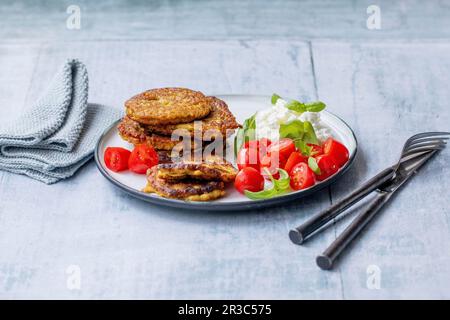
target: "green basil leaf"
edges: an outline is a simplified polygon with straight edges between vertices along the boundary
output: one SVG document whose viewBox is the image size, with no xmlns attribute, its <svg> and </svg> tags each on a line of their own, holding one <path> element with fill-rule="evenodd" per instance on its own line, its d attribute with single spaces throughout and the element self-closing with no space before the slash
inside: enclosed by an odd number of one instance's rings
<svg viewBox="0 0 450 320">
<path fill-rule="evenodd" d="M 293 139 L 296 146 L 302 153 L 307 156 L 311 155 L 311 147 L 306 144 L 319 144 L 318 140 L 313 127 L 309 121 L 306 121 L 295 120 L 287 124 L 280 124 L 279 134 L 280 138 L 288 138 Z"/>
<path fill-rule="evenodd" d="M 296 100 L 291 100 L 286 104 L 286 108 L 287 108 L 290 110 L 300 113 L 302 113 L 306 111 L 306 105 Z"/>
<path fill-rule="evenodd" d="M 279 133 L 280 138 L 290 138 L 294 140 L 297 139 L 302 139 L 304 135 L 305 131 L 304 130 L 304 123 L 299 120 L 295 120 L 291 122 L 286 124 L 280 124 Z"/>
<path fill-rule="evenodd" d="M 325 109 L 326 108 L 326 104 L 320 101 L 315 101 L 317 102 L 311 102 L 303 104 L 305 105 L 306 112 L 307 111 L 312 112 L 319 112 Z"/>
<path fill-rule="evenodd" d="M 304 156 L 310 156 L 312 151 L 312 147 L 308 146 L 303 140 L 294 140 L 295 145 L 300 151 Z"/>
<path fill-rule="evenodd" d="M 236 134 L 234 141 L 234 149 L 235 157 L 237 157 L 237 155 L 242 146 L 247 142 L 255 139 L 256 119 L 255 121 L 256 114 L 254 114 L 254 115 L 244 121 L 242 128 L 239 128 Z"/>
<path fill-rule="evenodd" d="M 304 123 L 303 121 L 304 128 L 303 128 L 305 133 L 303 137 L 303 141 L 306 143 L 317 144 L 319 144 L 319 142 L 315 133 L 314 129 L 312 125 L 309 121 L 305 121 Z"/>
<path fill-rule="evenodd" d="M 315 174 L 320 175 L 321 173 L 321 171 L 319 167 L 315 158 L 311 157 L 309 157 L 308 160 L 308 165 L 309 167 Z"/>
<path fill-rule="evenodd" d="M 274 93 L 271 98 L 271 101 L 272 105 L 275 105 L 278 100 L 278 99 L 282 98 L 280 96 Z"/>
</svg>

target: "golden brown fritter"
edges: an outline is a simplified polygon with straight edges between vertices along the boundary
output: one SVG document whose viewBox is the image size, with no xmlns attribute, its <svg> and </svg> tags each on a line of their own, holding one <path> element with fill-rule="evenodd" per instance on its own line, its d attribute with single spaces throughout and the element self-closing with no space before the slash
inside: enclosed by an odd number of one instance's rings
<svg viewBox="0 0 450 320">
<path fill-rule="evenodd" d="M 176 180 L 191 179 L 213 181 L 211 180 L 229 182 L 234 181 L 237 171 L 230 163 L 218 156 L 209 156 L 201 162 L 186 161 L 164 164 L 157 164 L 157 178 L 172 181 Z"/>
<path fill-rule="evenodd" d="M 151 193 L 155 193 L 163 197 L 191 201 L 209 201 L 225 196 L 224 183 L 220 181 L 204 181 L 202 182 L 193 180 L 173 181 L 168 181 L 157 177 L 158 170 L 156 166 L 149 170 L 147 177 L 147 185 L 143 190 L 144 192 Z"/>
<path fill-rule="evenodd" d="M 126 141 L 131 143 L 135 145 L 146 143 L 151 145 L 157 150 L 166 150 L 170 151 L 175 147 L 181 147 L 180 150 L 181 152 L 183 145 L 179 145 L 182 140 L 172 140 L 170 136 L 166 136 L 150 133 L 146 130 L 144 126 L 126 116 L 125 116 L 119 124 L 118 127 L 119 135 Z M 205 146 L 199 141 L 192 139 L 190 145 L 190 149 L 197 149 Z M 184 139 L 189 138 L 187 133 Z"/>
<path fill-rule="evenodd" d="M 170 153 L 170 151 L 163 150 L 159 150 L 158 152 L 157 150 L 158 158 L 158 162 L 159 164 L 163 164 L 172 163 L 172 159 Z"/>
<path fill-rule="evenodd" d="M 212 109 L 211 113 L 205 118 L 201 120 L 201 127 L 194 126 L 195 122 L 183 123 L 173 125 L 151 125 L 147 126 L 148 130 L 151 132 L 163 135 L 171 135 L 173 131 L 179 129 L 186 130 L 193 136 L 195 132 L 202 139 L 208 139 L 208 140 L 216 138 L 218 131 L 224 137 L 228 136 L 236 129 L 240 127 L 235 118 L 228 108 L 227 104 L 223 101 L 215 97 L 207 97 L 210 102 Z"/>
<path fill-rule="evenodd" d="M 133 120 L 126 116 L 121 120 L 118 126 L 119 135 L 125 140 L 135 145 L 145 143 L 147 139 L 147 133 L 144 127 L 137 122 Z"/>
<path fill-rule="evenodd" d="M 126 112 L 130 118 L 144 124 L 156 125 L 184 123 L 189 122 L 206 117 L 211 111 L 211 101 L 204 95 L 200 92 L 184 88 L 161 88 L 146 91 L 133 97 L 125 102 Z"/>
<path fill-rule="evenodd" d="M 163 150 L 170 151 L 175 148 L 177 148 L 180 153 L 183 149 L 184 145 L 184 139 L 183 142 L 180 140 L 171 140 L 171 137 L 158 135 L 156 134 L 151 134 L 147 136 L 146 142 L 151 145 L 157 150 Z M 201 148 L 201 142 L 196 142 L 198 141 L 191 140 L 191 142 L 187 144 L 190 148 L 191 149 L 196 149 Z"/>
</svg>

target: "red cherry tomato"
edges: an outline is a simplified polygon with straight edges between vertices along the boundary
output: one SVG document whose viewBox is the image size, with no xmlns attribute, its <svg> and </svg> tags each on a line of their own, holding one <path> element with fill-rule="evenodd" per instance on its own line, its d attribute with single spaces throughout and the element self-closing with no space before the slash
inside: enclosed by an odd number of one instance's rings
<svg viewBox="0 0 450 320">
<path fill-rule="evenodd" d="M 256 143 L 250 146 L 241 148 L 238 154 L 237 159 L 236 161 L 239 169 L 240 170 L 246 167 L 252 167 L 256 169 L 257 170 L 259 170 L 259 157 L 258 150 L 256 146 Z M 258 141 L 253 141 L 256 142 Z"/>
<path fill-rule="evenodd" d="M 292 152 L 287 161 L 284 167 L 285 170 L 289 173 L 295 165 L 301 162 L 305 162 L 307 161 L 307 157 L 303 156 L 301 153 L 296 151 L 297 152 Z"/>
<path fill-rule="evenodd" d="M 137 145 L 131 153 L 128 163 L 129 169 L 134 172 L 140 174 L 146 174 L 147 170 L 155 165 L 157 165 L 159 160 L 158 155 L 152 146 L 145 144 L 140 144 L 142 145 Z"/>
<path fill-rule="evenodd" d="M 276 179 L 278 179 L 279 175 L 278 169 L 280 168 L 284 168 L 286 164 L 286 158 L 282 155 L 278 153 L 274 152 L 268 154 L 261 158 L 260 165 L 261 172 L 265 178 L 270 178 L 266 172 L 266 168 L 272 176 Z"/>
<path fill-rule="evenodd" d="M 267 149 L 271 142 L 269 139 L 265 138 L 261 138 L 260 140 L 253 140 L 245 142 L 242 148 L 250 148 L 257 149 L 259 158 L 257 159 L 259 159 L 266 155 L 267 153 Z"/>
<path fill-rule="evenodd" d="M 341 167 L 348 161 L 349 157 L 349 153 L 347 148 L 341 143 L 331 138 L 330 138 L 325 141 L 325 142 L 323 146 L 324 154 L 327 154 L 331 156 L 335 161 L 339 168 L 340 167 Z"/>
<path fill-rule="evenodd" d="M 131 153 L 129 150 L 119 147 L 107 147 L 104 154 L 104 161 L 107 168 L 115 172 L 123 171 L 124 170 L 128 169 L 128 161 Z"/>
<path fill-rule="evenodd" d="M 290 185 L 293 190 L 299 190 L 307 188 L 313 186 L 315 183 L 314 173 L 313 172 L 306 163 L 302 162 L 300 162 L 293 167 L 290 173 Z"/>
<path fill-rule="evenodd" d="M 251 147 L 252 148 L 256 148 L 256 150 L 259 146 L 259 141 L 257 140 L 253 140 L 245 142 L 243 146 L 241 147 L 243 148 L 247 148 Z"/>
<path fill-rule="evenodd" d="M 312 156 L 316 156 L 320 155 L 324 153 L 323 151 L 323 147 L 319 145 L 313 144 L 306 144 L 311 147 L 311 154 Z"/>
<path fill-rule="evenodd" d="M 315 158 L 319 168 L 320 168 L 321 173 L 320 175 L 316 175 L 316 179 L 320 181 L 324 180 L 331 176 L 337 172 L 339 168 L 334 158 L 326 153 Z"/>
<path fill-rule="evenodd" d="M 290 155 L 291 153 L 295 151 L 295 145 L 292 139 L 286 138 L 284 138 L 272 143 L 268 146 L 267 151 L 268 154 L 274 153 L 278 153 L 282 156 L 287 159 Z"/>
<path fill-rule="evenodd" d="M 268 139 L 267 138 L 263 138 L 258 141 L 258 149 L 260 158 L 261 158 L 267 154 L 267 150 L 269 146 L 270 146 L 272 142 Z"/>
<path fill-rule="evenodd" d="M 251 167 L 246 167 L 239 171 L 239 172 L 236 176 L 234 184 L 236 189 L 241 193 L 244 193 L 245 190 L 256 192 L 260 191 L 264 189 L 264 179 L 258 170 Z"/>
</svg>

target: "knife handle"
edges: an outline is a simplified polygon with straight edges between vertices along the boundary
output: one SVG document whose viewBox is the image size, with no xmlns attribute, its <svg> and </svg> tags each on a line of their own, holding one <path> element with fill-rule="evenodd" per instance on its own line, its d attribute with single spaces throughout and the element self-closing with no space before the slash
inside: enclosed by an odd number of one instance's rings
<svg viewBox="0 0 450 320">
<path fill-rule="evenodd" d="M 335 261 L 353 239 L 357 237 L 363 229 L 372 219 L 389 200 L 393 193 L 381 192 L 377 196 L 370 204 L 368 208 L 357 216 L 354 220 L 332 244 L 320 255 L 316 258 L 316 262 L 319 267 L 324 270 L 328 270 L 332 268 Z"/>
<path fill-rule="evenodd" d="M 345 210 L 357 202 L 376 189 L 381 185 L 391 179 L 395 171 L 394 167 L 389 167 L 382 171 L 371 179 L 369 180 L 349 195 L 343 198 L 327 209 L 317 214 L 301 225 L 294 229 L 290 230 L 289 237 L 293 243 L 301 245 L 306 238 L 328 222 L 336 217 Z"/>
</svg>

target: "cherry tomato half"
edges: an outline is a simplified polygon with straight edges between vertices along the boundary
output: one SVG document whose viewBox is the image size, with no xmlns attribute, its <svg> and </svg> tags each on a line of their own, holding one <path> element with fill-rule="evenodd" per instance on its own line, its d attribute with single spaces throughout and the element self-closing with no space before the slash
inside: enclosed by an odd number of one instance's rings
<svg viewBox="0 0 450 320">
<path fill-rule="evenodd" d="M 115 172 L 123 171 L 124 170 L 128 169 L 128 161 L 131 153 L 129 150 L 119 147 L 107 147 L 104 154 L 104 161 L 107 168 Z"/>
<path fill-rule="evenodd" d="M 264 179 L 262 175 L 261 175 L 259 171 L 251 167 L 246 167 L 239 171 L 239 172 L 236 176 L 234 184 L 236 189 L 241 193 L 244 193 L 245 190 L 256 192 L 260 191 L 264 189 Z"/>
<path fill-rule="evenodd" d="M 316 175 L 316 179 L 320 181 L 324 180 L 331 176 L 337 172 L 339 168 L 334 158 L 326 153 L 315 158 L 320 169 L 321 173 L 320 175 Z"/>
<path fill-rule="evenodd" d="M 241 148 L 238 154 L 236 162 L 238 166 L 239 170 L 240 170 L 246 167 L 252 167 L 256 169 L 257 170 L 259 170 L 259 159 L 258 148 L 256 147 L 256 143 L 258 141 L 253 141 L 255 144 L 251 145 L 249 145 L 246 147 Z"/>
<path fill-rule="evenodd" d="M 287 161 L 284 167 L 288 174 L 289 173 L 295 165 L 301 162 L 305 162 L 306 164 L 307 159 L 308 158 L 304 156 L 299 152 L 295 151 L 294 153 L 293 151 L 287 160 Z"/>
<path fill-rule="evenodd" d="M 293 190 L 298 190 L 305 189 L 314 185 L 315 184 L 315 180 L 313 171 L 309 168 L 308 164 L 304 163 L 305 162 L 300 162 L 293 167 L 290 173 L 290 185 Z"/>
<path fill-rule="evenodd" d="M 269 179 L 270 177 L 266 174 L 266 168 L 274 178 L 277 179 L 279 178 L 279 173 L 278 169 L 280 168 L 284 168 L 286 164 L 286 158 L 282 155 L 276 152 L 271 152 L 273 153 L 268 154 L 261 158 L 260 165 L 261 174 L 265 177 Z"/>
<path fill-rule="evenodd" d="M 140 174 L 146 174 L 147 170 L 155 165 L 157 165 L 159 160 L 158 155 L 153 147 L 146 144 L 136 145 L 131 154 L 128 163 L 129 169 L 134 172 Z"/>
<path fill-rule="evenodd" d="M 331 138 L 328 138 L 325 142 L 323 146 L 324 154 L 327 154 L 331 156 L 335 161 L 339 168 L 340 167 L 341 167 L 348 161 L 349 157 L 349 153 L 347 148 L 341 143 Z"/>
<path fill-rule="evenodd" d="M 314 144 L 306 144 L 311 147 L 311 156 L 316 156 L 320 155 L 324 153 L 323 148 L 322 146 Z"/>
<path fill-rule="evenodd" d="M 261 158 L 267 154 L 267 150 L 270 145 L 271 145 L 272 141 L 266 138 L 261 138 L 258 142 L 258 149 L 260 158 Z"/>
<path fill-rule="evenodd" d="M 274 153 L 278 153 L 286 159 L 290 156 L 291 153 L 295 151 L 295 145 L 292 139 L 287 138 L 283 138 L 278 141 L 274 142 L 273 142 L 268 146 L 267 151 L 268 154 Z"/>
<path fill-rule="evenodd" d="M 247 148 L 251 147 L 252 148 L 256 148 L 256 150 L 259 146 L 259 141 L 257 140 L 253 140 L 245 142 L 243 146 L 240 148 Z"/>
<path fill-rule="evenodd" d="M 267 149 L 271 142 L 268 138 L 263 138 L 259 140 L 253 140 L 245 142 L 245 143 L 238 153 L 237 158 L 237 163 L 239 170 L 240 170 L 246 167 L 252 167 L 258 170 L 260 169 L 260 159 L 267 154 Z"/>
</svg>

